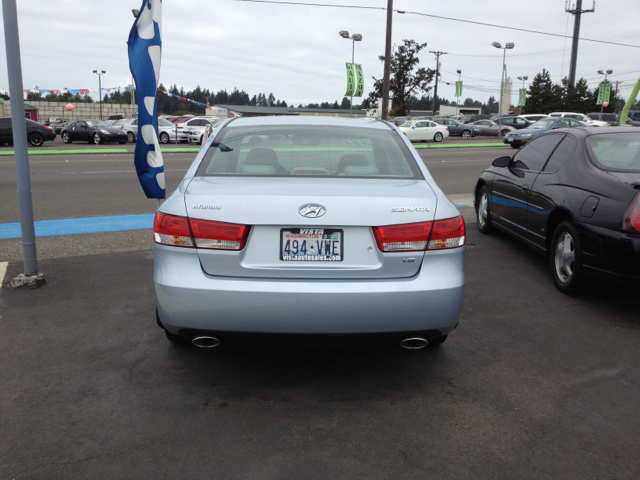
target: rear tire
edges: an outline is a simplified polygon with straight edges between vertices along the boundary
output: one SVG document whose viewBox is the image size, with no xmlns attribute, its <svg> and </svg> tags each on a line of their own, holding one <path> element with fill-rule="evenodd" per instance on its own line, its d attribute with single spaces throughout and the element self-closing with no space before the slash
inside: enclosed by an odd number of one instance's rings
<svg viewBox="0 0 640 480">
<path fill-rule="evenodd" d="M 94 144 L 98 145 L 102 143 L 102 139 L 99 133 L 95 132 L 97 133 L 94 133 L 93 138 L 92 136 L 93 142 Z"/>
<path fill-rule="evenodd" d="M 436 132 L 433 139 L 435 143 L 436 142 L 441 142 L 443 139 L 443 134 L 439 132 Z"/>
<path fill-rule="evenodd" d="M 71 138 L 68 132 L 63 132 L 61 135 L 63 143 L 67 144 L 71 144 L 72 142 Z"/>
<path fill-rule="evenodd" d="M 493 232 L 494 228 L 492 225 L 490 214 L 490 205 L 488 197 L 488 189 L 486 186 L 482 186 L 478 194 L 476 201 L 476 210 L 477 226 L 479 231 L 484 234 L 489 234 Z"/>
<path fill-rule="evenodd" d="M 471 138 L 472 134 L 471 135 L 471 131 L 467 130 L 463 130 L 465 131 L 462 131 L 461 136 L 463 138 Z"/>
<path fill-rule="evenodd" d="M 586 283 L 582 265 L 582 250 L 578 231 L 572 220 L 564 220 L 559 224 L 554 232 L 551 244 L 549 259 L 552 276 L 556 288 L 566 295 L 577 295 L 583 292 Z"/>
<path fill-rule="evenodd" d="M 135 143 L 136 139 L 135 135 L 131 132 L 128 132 L 127 136 L 128 138 L 128 142 L 133 143 Z"/>
<path fill-rule="evenodd" d="M 29 143 L 33 146 L 38 147 L 42 146 L 44 142 L 44 138 L 42 134 L 38 133 L 33 133 L 28 137 Z"/>
<path fill-rule="evenodd" d="M 165 144 L 166 144 L 170 143 L 170 138 L 167 132 L 162 132 L 159 137 L 160 143 Z"/>
<path fill-rule="evenodd" d="M 503 138 L 504 136 L 508 135 L 509 131 L 510 130 L 505 130 L 507 129 L 503 130 L 500 133 Z"/>
</svg>

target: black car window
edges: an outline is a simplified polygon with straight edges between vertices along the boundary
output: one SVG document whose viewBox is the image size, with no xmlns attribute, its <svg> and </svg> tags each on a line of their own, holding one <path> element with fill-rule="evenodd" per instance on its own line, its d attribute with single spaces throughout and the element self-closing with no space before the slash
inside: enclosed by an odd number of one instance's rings
<svg viewBox="0 0 640 480">
<path fill-rule="evenodd" d="M 570 124 L 570 127 L 574 128 L 582 126 L 578 121 L 574 120 L 569 120 Z"/>
<path fill-rule="evenodd" d="M 502 121 L 502 124 L 507 125 L 512 125 L 514 123 L 514 119 L 510 118 L 504 118 L 500 121 Z"/>
<path fill-rule="evenodd" d="M 522 148 L 513 158 L 515 164 L 514 168 L 524 170 L 541 171 L 551 153 L 562 139 L 564 135 L 560 134 L 553 134 L 551 135 L 543 135 L 536 138 Z"/>
<path fill-rule="evenodd" d="M 520 118 L 515 118 L 517 119 L 514 119 L 515 124 L 520 125 L 525 125 L 529 123 L 524 119 Z"/>
<path fill-rule="evenodd" d="M 0 118 L 0 127 L 6 128 L 7 127 L 12 127 L 11 118 Z"/>
<path fill-rule="evenodd" d="M 567 135 L 553 153 L 553 154 L 545 166 L 542 172 L 549 173 L 554 173 L 558 171 L 573 152 L 577 145 L 576 139 L 569 135 Z"/>
<path fill-rule="evenodd" d="M 80 127 L 87 126 L 87 124 L 83 121 L 79 121 L 75 123 L 75 126 Z"/>
<path fill-rule="evenodd" d="M 630 133 L 596 134 L 587 137 L 586 142 L 587 150 L 591 158 L 599 168 L 608 171 L 635 172 L 640 172 L 640 132 L 632 132 Z"/>
<path fill-rule="evenodd" d="M 570 121 L 565 119 L 562 119 L 558 121 L 555 126 L 558 128 L 568 128 L 571 126 Z"/>
</svg>

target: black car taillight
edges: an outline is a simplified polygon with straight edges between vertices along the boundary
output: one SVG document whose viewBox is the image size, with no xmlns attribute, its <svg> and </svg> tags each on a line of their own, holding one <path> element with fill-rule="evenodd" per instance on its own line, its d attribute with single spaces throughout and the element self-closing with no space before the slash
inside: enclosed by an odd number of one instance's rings
<svg viewBox="0 0 640 480">
<path fill-rule="evenodd" d="M 631 203 L 625 214 L 623 222 L 623 231 L 634 233 L 640 233 L 640 195 L 639 193 Z"/>
</svg>

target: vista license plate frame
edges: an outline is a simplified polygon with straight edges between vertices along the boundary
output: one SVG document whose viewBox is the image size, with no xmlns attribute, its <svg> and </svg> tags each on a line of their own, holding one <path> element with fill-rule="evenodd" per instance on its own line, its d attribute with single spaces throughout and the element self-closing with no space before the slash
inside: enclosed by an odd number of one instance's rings
<svg viewBox="0 0 640 480">
<path fill-rule="evenodd" d="M 320 262 L 338 262 L 343 261 L 344 233 L 343 229 L 311 228 L 282 228 L 280 231 L 280 261 L 287 261 Z"/>
</svg>

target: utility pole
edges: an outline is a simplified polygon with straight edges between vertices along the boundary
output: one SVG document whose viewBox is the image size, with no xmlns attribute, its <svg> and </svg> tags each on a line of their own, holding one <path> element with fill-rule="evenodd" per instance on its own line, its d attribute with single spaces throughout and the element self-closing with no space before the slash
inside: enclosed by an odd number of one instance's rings
<svg viewBox="0 0 640 480">
<path fill-rule="evenodd" d="M 382 120 L 388 120 L 389 91 L 390 87 L 390 64 L 391 50 L 392 28 L 393 0 L 387 0 L 387 14 L 386 35 L 385 58 L 383 83 L 383 87 L 382 110 L 381 114 Z"/>
<path fill-rule="evenodd" d="M 440 65 L 439 58 L 440 56 L 448 53 L 449 52 L 434 51 L 430 51 L 430 53 L 433 53 L 436 57 L 436 74 L 434 91 L 433 104 L 433 111 L 432 113 L 435 118 L 436 113 L 437 91 L 438 84 L 439 70 Z"/>
<path fill-rule="evenodd" d="M 26 125 L 24 113 L 23 84 L 16 0 L 2 0 L 4 30 L 7 66 L 11 104 L 11 112 L 16 171 L 17 187 L 25 276 L 38 276 L 38 268 L 32 199 Z"/>
<path fill-rule="evenodd" d="M 616 81 L 615 91 L 613 99 L 614 103 L 614 113 L 616 112 L 617 108 L 617 101 L 618 87 L 620 83 L 624 83 L 624 81 L 618 81 L 620 80 Z"/>
<path fill-rule="evenodd" d="M 570 4 L 570 0 L 567 0 L 565 7 L 565 11 L 574 15 L 575 18 L 574 23 L 574 27 L 569 74 L 569 85 L 574 86 L 575 84 L 576 71 L 578 48 L 579 35 L 580 31 L 581 13 L 590 13 L 595 11 L 595 0 L 593 2 L 592 8 L 588 10 L 582 10 L 582 0 L 576 0 L 576 4 L 574 4 L 572 9 Z"/>
</svg>

